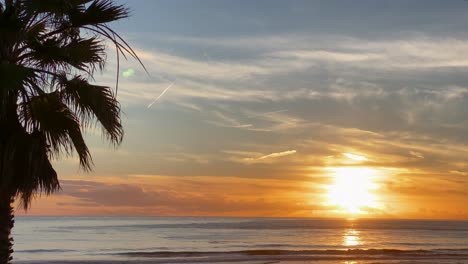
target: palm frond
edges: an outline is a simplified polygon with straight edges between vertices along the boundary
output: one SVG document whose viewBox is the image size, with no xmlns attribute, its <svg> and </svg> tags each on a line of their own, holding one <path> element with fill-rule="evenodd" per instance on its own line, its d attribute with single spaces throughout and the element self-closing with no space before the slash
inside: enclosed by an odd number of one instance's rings
<svg viewBox="0 0 468 264">
<path fill-rule="evenodd" d="M 24 0 L 20 2 L 22 2 L 22 6 L 25 11 L 31 14 L 44 13 L 48 13 L 53 14 L 57 16 L 62 16 L 67 14 L 70 10 L 78 8 L 80 9 L 84 9 L 84 5 L 92 0 Z"/>
<path fill-rule="evenodd" d="M 16 91 L 20 90 L 27 81 L 27 80 L 36 78 L 36 74 L 33 69 L 19 65 L 7 63 L 0 63 L 0 78 L 2 85 L 0 92 L 0 100 L 7 93 L 12 91 Z"/>
<path fill-rule="evenodd" d="M 107 23 L 128 17 L 128 10 L 125 6 L 121 5 L 114 5 L 113 1 L 107 0 L 95 0 L 82 12 L 76 12 L 70 13 L 70 20 L 71 24 L 75 27 L 81 27 L 87 25 L 94 25 Z"/>
<path fill-rule="evenodd" d="M 69 81 L 65 76 L 61 76 L 57 81 L 64 99 L 67 104 L 71 105 L 77 114 L 83 120 L 88 120 L 94 117 L 100 122 L 108 139 L 115 144 L 119 144 L 121 142 L 123 135 L 123 130 L 120 118 L 120 107 L 118 102 L 109 87 L 90 84 L 86 79 L 81 76 L 76 76 Z"/>
<path fill-rule="evenodd" d="M 24 27 L 24 22 L 18 14 L 18 11 L 11 7 L 12 8 L 7 8 L 1 13 L 0 18 L 0 38 L 2 45 L 2 50 L 3 48 L 2 55 L 4 57 L 9 55 L 4 52 L 12 48 L 16 44 L 15 42 L 18 37 L 21 33 Z"/>
<path fill-rule="evenodd" d="M 37 74 L 31 69 L 18 65 L 12 64 L 0 63 L 0 79 L 2 83 L 0 90 L 0 119 L 4 117 L 8 110 L 5 108 L 12 104 L 13 99 L 15 104 L 16 97 L 21 93 L 26 94 L 25 87 L 29 80 L 36 80 Z"/>
<path fill-rule="evenodd" d="M 51 147 L 52 154 L 59 155 L 63 149 L 68 154 L 72 154 L 74 149 L 79 157 L 81 167 L 86 170 L 90 170 L 92 163 L 91 157 L 82 135 L 79 120 L 75 114 L 61 100 L 60 93 L 54 92 L 32 97 L 30 101 L 23 107 L 22 118 L 28 130 L 38 131 L 44 134 L 46 141 Z"/>
<path fill-rule="evenodd" d="M 5 187 L 10 190 L 14 190 L 14 195 L 19 197 L 24 208 L 27 209 L 31 200 L 36 193 L 40 193 L 49 194 L 59 189 L 60 187 L 57 175 L 49 160 L 47 144 L 43 135 L 39 132 L 30 134 L 20 128 L 9 138 L 0 155 L 1 160 L 0 164 L 9 164 L 1 170 L 0 181 L 0 186 Z"/>
<path fill-rule="evenodd" d="M 105 59 L 104 46 L 101 41 L 93 37 L 85 39 L 83 38 L 73 39 L 66 43 L 57 38 L 50 38 L 43 41 L 36 41 L 30 44 L 32 49 L 28 55 L 25 58 L 29 59 L 29 63 L 33 64 L 36 67 L 38 67 L 56 71 L 60 68 L 68 69 L 71 66 L 79 70 L 92 74 L 97 65 L 101 70 L 104 66 Z"/>
<path fill-rule="evenodd" d="M 39 38 L 45 31 L 46 33 L 46 23 L 44 22 L 39 22 L 37 23 L 36 23 L 27 28 L 26 33 L 28 40 L 31 40 Z"/>
</svg>

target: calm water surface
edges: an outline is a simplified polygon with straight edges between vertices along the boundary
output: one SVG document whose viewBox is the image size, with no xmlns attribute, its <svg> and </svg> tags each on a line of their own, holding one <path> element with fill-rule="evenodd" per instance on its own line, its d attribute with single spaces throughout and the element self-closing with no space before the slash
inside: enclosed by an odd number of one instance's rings
<svg viewBox="0 0 468 264">
<path fill-rule="evenodd" d="M 258 263 L 339 263 L 348 264 L 381 263 L 468 263 L 468 221 L 374 220 L 362 220 L 261 218 L 239 218 L 143 217 L 18 217 L 14 231 L 15 245 L 15 263 L 63 263 L 67 261 L 74 263 L 219 263 L 231 262 Z"/>
</svg>

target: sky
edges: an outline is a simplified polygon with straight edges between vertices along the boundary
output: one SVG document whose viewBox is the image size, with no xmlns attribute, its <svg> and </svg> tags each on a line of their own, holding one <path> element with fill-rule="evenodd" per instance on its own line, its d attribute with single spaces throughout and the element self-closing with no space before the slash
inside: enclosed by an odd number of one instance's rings
<svg viewBox="0 0 468 264">
<path fill-rule="evenodd" d="M 111 25 L 132 45 L 148 70 L 148 74 L 133 60 L 121 61 L 118 97 L 121 103 L 125 136 L 122 145 L 115 148 L 103 140 L 99 127 L 87 130 L 87 139 L 95 165 L 91 174 L 79 170 L 77 157 L 64 157 L 54 162 L 61 179 L 62 191 L 50 197 L 37 197 L 28 215 L 125 215 L 307 217 L 356 217 L 452 219 L 468 219 L 468 49 L 468 2 L 461 0 L 437 1 L 424 0 L 404 1 L 315 1 L 137 0 L 116 2 L 127 4 L 132 16 Z M 95 76 L 98 83 L 113 86 L 116 78 L 116 58 L 110 45 L 106 70 Z"/>
</svg>

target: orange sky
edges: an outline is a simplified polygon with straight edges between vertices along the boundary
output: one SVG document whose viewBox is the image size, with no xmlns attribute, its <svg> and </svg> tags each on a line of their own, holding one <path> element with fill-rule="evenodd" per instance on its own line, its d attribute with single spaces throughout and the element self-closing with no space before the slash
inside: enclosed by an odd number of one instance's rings
<svg viewBox="0 0 468 264">
<path fill-rule="evenodd" d="M 187 176 L 131 175 L 123 177 L 105 177 L 93 176 L 62 179 L 63 192 L 49 197 L 38 197 L 27 215 L 109 215 L 178 216 L 249 216 L 272 217 L 362 217 L 397 218 L 468 219 L 468 210 L 463 206 L 468 200 L 464 187 L 455 182 L 428 177 L 421 171 L 412 171 L 407 169 L 366 167 L 364 163 L 371 162 L 367 157 L 350 153 L 343 153 L 342 157 L 335 158 L 345 165 L 338 167 L 329 167 L 318 171 L 309 168 L 311 174 L 301 179 L 262 179 L 235 177 L 197 176 Z M 23 210 L 18 210 L 18 214 L 23 214 Z M 334 157 L 327 157 L 328 162 Z"/>
</svg>

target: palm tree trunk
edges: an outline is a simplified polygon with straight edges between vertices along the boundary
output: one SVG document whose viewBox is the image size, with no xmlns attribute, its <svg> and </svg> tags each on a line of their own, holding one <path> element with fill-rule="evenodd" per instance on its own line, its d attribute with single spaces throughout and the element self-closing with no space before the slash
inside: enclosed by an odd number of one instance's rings
<svg viewBox="0 0 468 264">
<path fill-rule="evenodd" d="M 10 195 L 0 194 L 0 264 L 10 264 L 12 259 L 13 247 L 13 239 L 11 235 L 11 232 L 14 225 L 14 214 L 12 205 L 14 198 Z"/>
</svg>

